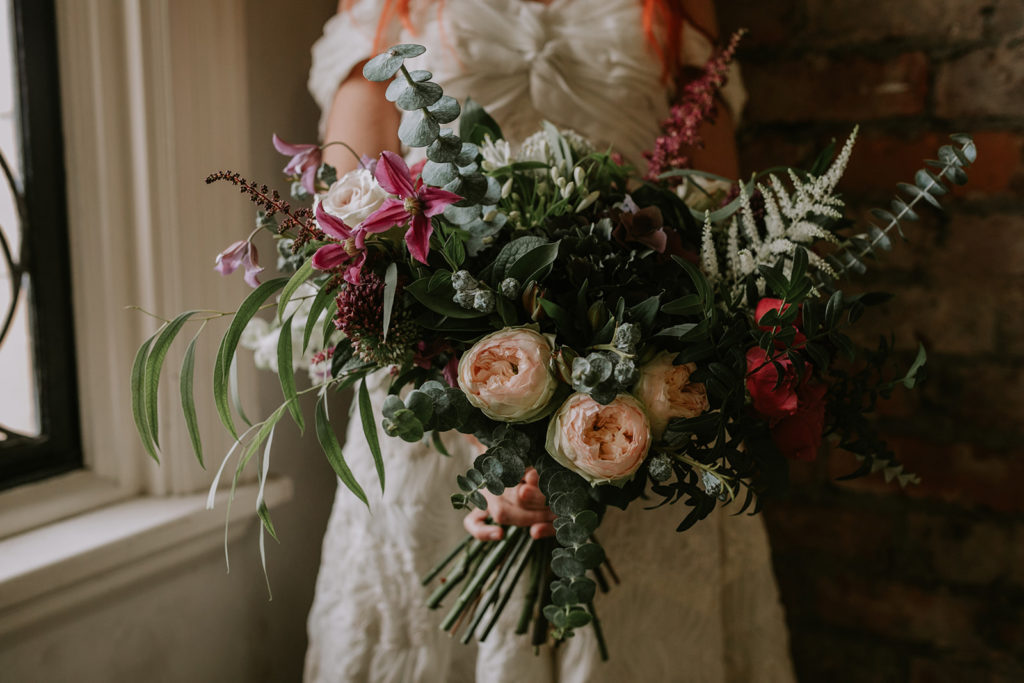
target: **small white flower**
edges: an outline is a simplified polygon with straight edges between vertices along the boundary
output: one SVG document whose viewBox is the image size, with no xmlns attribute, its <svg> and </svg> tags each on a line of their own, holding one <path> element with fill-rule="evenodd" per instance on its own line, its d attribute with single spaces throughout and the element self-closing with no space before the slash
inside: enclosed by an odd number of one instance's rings
<svg viewBox="0 0 1024 683">
<path fill-rule="evenodd" d="M 490 171 L 507 166 L 512 162 L 511 148 L 507 141 L 500 139 L 496 141 L 492 141 L 489 135 L 486 135 L 483 142 L 479 147 L 483 160 L 481 164 L 483 170 Z"/>
</svg>

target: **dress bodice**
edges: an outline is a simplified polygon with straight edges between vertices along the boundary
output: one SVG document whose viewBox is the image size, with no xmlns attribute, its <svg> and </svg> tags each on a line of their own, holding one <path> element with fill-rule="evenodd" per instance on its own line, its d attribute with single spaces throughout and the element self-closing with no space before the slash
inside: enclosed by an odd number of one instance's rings
<svg viewBox="0 0 1024 683">
<path fill-rule="evenodd" d="M 644 35 L 639 18 L 641 7 L 637 0 L 556 0 L 546 3 L 517 0 L 447 0 L 443 3 L 413 1 L 410 18 L 415 34 L 396 19 L 384 27 L 383 43 L 414 42 L 427 46 L 427 53 L 409 65 L 429 70 L 448 93 L 461 101 L 470 95 L 496 119 L 508 140 L 516 143 L 537 130 L 544 119 L 576 131 L 593 141 L 598 149 L 613 148 L 633 163 L 639 162 L 643 151 L 652 148 L 669 106 L 661 66 Z M 379 19 L 380 3 L 360 0 L 348 11 L 329 20 L 323 38 L 314 46 L 309 88 L 325 111 L 339 84 L 357 63 L 373 52 L 373 41 Z M 711 53 L 710 42 L 687 23 L 683 31 L 683 62 L 701 65 Z M 724 97 L 734 113 L 739 110 L 745 97 L 737 71 L 733 71 Z"/>
</svg>

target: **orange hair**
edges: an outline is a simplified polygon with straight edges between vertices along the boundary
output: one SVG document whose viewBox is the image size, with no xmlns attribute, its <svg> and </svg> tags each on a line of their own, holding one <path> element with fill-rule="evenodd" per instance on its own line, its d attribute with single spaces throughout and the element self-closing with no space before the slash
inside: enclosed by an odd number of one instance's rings
<svg viewBox="0 0 1024 683">
<path fill-rule="evenodd" d="M 642 6 L 642 27 L 647 42 L 655 53 L 662 66 L 663 76 L 666 80 L 673 79 L 677 76 L 682 66 L 681 59 L 682 30 L 683 24 L 689 17 L 684 9 L 682 0 L 638 0 Z M 410 0 L 384 0 L 383 7 L 374 42 L 375 49 L 382 49 L 383 36 L 385 27 L 396 15 L 409 33 L 416 34 L 410 16 Z M 438 13 L 442 8 L 445 0 L 436 0 L 438 4 Z M 658 26 L 664 27 L 659 38 Z M 350 4 L 352 0 L 347 0 L 346 4 Z"/>
</svg>

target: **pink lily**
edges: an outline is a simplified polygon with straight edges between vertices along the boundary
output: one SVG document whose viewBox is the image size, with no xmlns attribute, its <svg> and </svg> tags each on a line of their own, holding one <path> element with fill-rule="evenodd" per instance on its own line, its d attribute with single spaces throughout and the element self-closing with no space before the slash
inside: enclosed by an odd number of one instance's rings
<svg viewBox="0 0 1024 683">
<path fill-rule="evenodd" d="M 301 184 L 311 195 L 315 194 L 315 185 L 316 175 L 322 160 L 321 148 L 317 145 L 311 144 L 292 144 L 284 141 L 274 134 L 273 139 L 274 148 L 280 153 L 291 157 L 283 172 L 289 176 L 301 176 Z"/>
<path fill-rule="evenodd" d="M 348 261 L 349 265 L 343 279 L 353 284 L 359 284 L 361 269 L 366 260 L 365 245 L 365 231 L 362 226 L 352 229 L 340 219 L 326 212 L 322 207 L 322 203 L 318 203 L 315 210 L 317 225 L 326 235 L 338 241 L 323 245 L 312 256 L 312 265 L 319 270 L 334 270 Z"/>
<path fill-rule="evenodd" d="M 364 220 L 360 227 L 367 232 L 380 232 L 409 221 L 409 228 L 405 235 L 410 254 L 421 263 L 426 264 L 429 251 L 429 241 L 432 230 L 431 217 L 440 213 L 449 205 L 461 200 L 460 196 L 442 189 L 423 185 L 414 186 L 410 169 L 399 155 L 389 151 L 383 151 L 374 172 L 377 181 L 386 191 L 398 197 L 386 199 L 380 208 Z"/>
<path fill-rule="evenodd" d="M 236 241 L 216 256 L 215 269 L 223 275 L 228 275 L 232 273 L 240 266 L 245 268 L 244 281 L 251 287 L 256 288 L 260 283 L 256 275 L 264 270 L 258 263 L 258 255 L 256 247 L 250 241 Z"/>
</svg>

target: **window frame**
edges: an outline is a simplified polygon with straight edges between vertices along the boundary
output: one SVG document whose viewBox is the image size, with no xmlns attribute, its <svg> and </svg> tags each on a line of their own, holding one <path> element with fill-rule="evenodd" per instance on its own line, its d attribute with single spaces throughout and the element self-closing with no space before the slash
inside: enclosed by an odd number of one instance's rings
<svg viewBox="0 0 1024 683">
<path fill-rule="evenodd" d="M 12 0 L 13 47 L 16 70 L 18 141 L 22 150 L 21 186 L 10 189 L 21 197 L 24 225 L 19 226 L 25 246 L 21 251 L 27 262 L 19 264 L 29 275 L 31 286 L 24 300 L 15 305 L 28 306 L 40 428 L 39 436 L 0 442 L 0 491 L 83 467 L 79 419 L 74 326 L 71 305 L 71 284 L 62 118 L 58 62 L 55 0 Z M 61 340 L 59 345 L 50 344 L 50 340 Z"/>
</svg>

